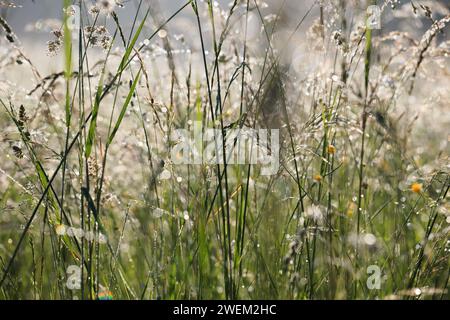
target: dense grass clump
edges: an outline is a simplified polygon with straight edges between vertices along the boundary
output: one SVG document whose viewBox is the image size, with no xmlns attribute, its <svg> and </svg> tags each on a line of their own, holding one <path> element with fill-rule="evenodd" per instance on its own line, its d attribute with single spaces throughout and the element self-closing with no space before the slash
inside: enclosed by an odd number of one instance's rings
<svg viewBox="0 0 450 320">
<path fill-rule="evenodd" d="M 8 20 L 8 10 L 27 10 L 27 5 L 1 2 L 0 100 L 1 147 L 0 164 L 0 299 L 315 299 L 449 299 L 450 252 L 449 161 L 450 42 L 447 35 L 450 23 L 450 7 L 424 1 L 306 1 L 301 5 L 287 1 L 232 0 L 229 4 L 190 0 L 168 13 L 153 0 L 107 1 L 64 0 L 60 20 L 39 21 L 51 29 L 45 49 L 30 55 L 27 40 L 22 42 Z M 230 148 L 240 148 L 237 138 L 228 144 L 232 132 L 260 132 L 246 155 L 264 154 L 258 163 L 236 162 L 227 156 Z M 200 153 L 195 159 L 180 161 L 184 133 Z M 377 4 L 382 18 L 381 30 L 368 23 L 367 6 Z M 267 159 L 276 159 L 275 171 L 267 175 Z M 212 158 L 207 159 L 202 152 L 216 146 Z M 122 13 L 132 8 L 132 19 Z M 220 134 L 208 138 L 211 128 Z M 267 142 L 260 135 L 269 131 Z"/>
</svg>

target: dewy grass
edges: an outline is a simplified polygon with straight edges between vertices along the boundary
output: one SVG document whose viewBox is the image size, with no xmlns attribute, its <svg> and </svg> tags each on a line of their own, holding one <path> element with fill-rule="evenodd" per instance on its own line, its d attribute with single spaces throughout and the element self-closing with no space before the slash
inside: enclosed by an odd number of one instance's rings
<svg viewBox="0 0 450 320">
<path fill-rule="evenodd" d="M 0 140 L 4 152 L 0 158 L 0 299 L 216 299 L 448 299 L 450 248 L 448 237 L 450 228 L 448 130 L 449 72 L 448 10 L 439 6 L 420 6 L 387 1 L 369 10 L 374 1 L 324 1 L 292 6 L 289 0 L 271 1 L 268 5 L 257 0 L 232 1 L 228 7 L 213 1 L 190 1 L 170 10 L 153 0 L 127 1 L 63 1 L 60 21 L 42 21 L 25 29 L 51 27 L 47 52 L 57 63 L 50 65 L 44 53 L 26 54 L 36 44 L 12 29 L 14 15 L 1 17 L 0 86 L 0 124 L 4 127 Z M 267 175 L 263 165 L 279 154 L 278 170 Z M 397 28 L 391 5 L 410 17 Z M 418 31 L 413 25 L 415 18 L 428 27 Z M 186 162 L 183 145 L 195 161 Z M 7 10 L 29 10 L 27 5 Z"/>
</svg>

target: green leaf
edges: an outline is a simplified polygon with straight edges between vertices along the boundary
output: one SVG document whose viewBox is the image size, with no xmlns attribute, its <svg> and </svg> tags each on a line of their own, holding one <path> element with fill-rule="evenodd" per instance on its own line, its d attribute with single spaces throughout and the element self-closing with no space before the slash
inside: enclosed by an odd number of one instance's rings
<svg viewBox="0 0 450 320">
<path fill-rule="evenodd" d="M 87 140 L 86 139 L 85 153 L 86 159 L 90 156 L 95 137 L 95 133 L 97 124 L 97 118 L 100 104 L 101 100 L 103 86 L 103 82 L 105 71 L 105 67 L 104 67 L 100 78 L 97 90 L 94 104 L 92 112 L 92 117 L 89 128 Z"/>
<path fill-rule="evenodd" d="M 67 11 L 70 6 L 70 0 L 65 0 L 64 3 L 64 51 L 65 55 L 64 56 L 65 68 L 66 90 L 65 106 L 66 120 L 66 124 L 69 128 L 71 119 L 70 100 L 70 80 L 72 72 L 72 35 L 68 25 L 68 15 Z"/>
<path fill-rule="evenodd" d="M 126 50 L 119 67 L 119 72 L 122 72 L 125 68 L 128 63 L 128 60 L 134 47 L 145 24 L 149 12 L 148 10 L 143 20 L 139 26 L 132 40 Z"/>
<path fill-rule="evenodd" d="M 136 76 L 134 81 L 131 87 L 127 97 L 123 105 L 120 113 L 116 123 L 113 130 L 108 139 L 107 145 L 109 146 L 112 142 L 116 134 L 125 115 L 126 111 L 135 91 L 137 84 L 138 84 L 141 72 L 141 68 Z"/>
</svg>

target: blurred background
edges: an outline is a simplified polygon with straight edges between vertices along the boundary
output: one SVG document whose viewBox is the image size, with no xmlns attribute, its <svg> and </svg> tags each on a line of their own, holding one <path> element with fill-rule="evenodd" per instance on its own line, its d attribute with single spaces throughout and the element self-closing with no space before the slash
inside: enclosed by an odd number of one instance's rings
<svg viewBox="0 0 450 320">
<path fill-rule="evenodd" d="M 36 25 L 50 19 L 60 20 L 63 0 L 10 0 L 3 3 L 13 3 L 23 8 L 9 8 L 5 5 L 1 9 L 1 15 L 7 18 L 17 34 L 29 41 L 34 41 L 48 38 L 48 29 L 45 28 L 31 32 Z M 411 21 L 410 16 L 412 9 L 411 0 L 404 0 L 382 1 L 378 0 L 376 5 L 383 5 L 383 3 L 395 3 L 395 11 L 385 10 L 382 17 L 383 27 L 387 30 L 397 28 L 400 24 L 410 32 L 419 32 L 429 27 L 430 23 L 425 17 Z M 318 0 L 257 0 L 258 6 L 268 12 L 277 12 L 283 3 L 282 15 L 286 24 L 294 23 Z M 162 16 L 167 17 L 183 5 L 186 0 L 144 0 L 144 3 L 150 4 L 154 11 L 158 11 Z M 421 5 L 430 7 L 433 13 L 433 18 L 438 19 L 450 12 L 450 0 L 432 0 L 422 1 L 414 0 L 413 2 L 417 8 Z M 122 0 L 123 7 L 116 10 L 124 25 L 131 25 L 139 0 Z M 360 8 L 359 12 L 347 12 L 348 17 L 363 13 L 370 1 L 362 0 L 350 0 L 346 1 L 348 8 Z M 226 11 L 233 1 L 229 0 L 218 0 L 214 3 Z M 177 19 L 185 18 L 192 21 L 193 17 L 192 11 L 187 9 Z M 184 21 L 187 28 L 195 28 L 195 24 L 189 24 L 189 21 Z M 337 2 L 344 0 L 321 1 L 325 4 L 330 1 Z M 392 19 L 394 16 L 401 19 Z M 92 5 L 96 2 L 92 0 Z M 76 4 L 77 0 L 72 2 Z M 310 15 L 313 17 L 318 15 Z"/>
<path fill-rule="evenodd" d="M 312 65 L 318 64 L 315 56 L 305 57 L 305 47 L 310 46 L 312 41 L 307 33 L 320 18 L 320 4 L 322 4 L 325 26 L 331 35 L 335 31 L 343 32 L 347 37 L 365 22 L 367 8 L 373 0 L 327 0 L 318 2 L 317 0 L 250 0 L 251 10 L 248 16 L 248 30 L 247 39 L 254 55 L 261 56 L 267 48 L 267 42 L 265 38 L 259 13 L 263 16 L 267 26 L 274 22 L 272 17 L 279 15 L 273 41 L 276 50 L 287 46 L 287 57 L 282 57 L 286 63 L 297 60 Z M 63 0 L 1 0 L 0 5 L 0 13 L 8 22 L 17 35 L 21 45 L 34 63 L 47 72 L 60 72 L 63 60 L 61 56 L 41 54 L 46 51 L 48 42 L 54 39 L 53 30 L 58 30 L 61 26 Z M 377 36 L 381 37 L 392 31 L 406 32 L 417 42 L 435 21 L 450 13 L 450 0 L 378 0 L 377 5 L 383 8 L 381 15 L 381 29 L 377 31 Z M 155 50 L 163 52 L 169 40 L 172 49 L 192 52 L 192 62 L 201 61 L 201 51 L 197 25 L 192 9 L 189 5 L 165 27 L 167 39 L 153 39 L 151 43 Z M 143 5 L 151 7 L 150 14 L 151 18 L 146 25 L 140 41 L 149 36 L 164 21 L 185 4 L 187 0 L 143 0 Z M 131 28 L 140 0 L 116 0 L 115 10 L 126 35 Z M 212 31 L 208 16 L 207 1 L 198 0 L 203 21 L 202 26 L 206 48 L 211 49 Z M 246 0 L 239 0 L 232 31 L 237 35 L 243 36 Z M 214 2 L 217 11 L 225 18 L 234 2 L 230 0 L 219 0 Z M 81 12 L 84 26 L 88 18 L 92 24 L 93 17 L 88 11 L 97 1 L 85 1 Z M 97 24 L 107 26 L 111 34 L 114 29 L 114 21 L 108 15 L 100 14 Z M 442 32 L 437 38 L 438 43 L 449 38 L 448 33 Z M 27 81 L 26 77 L 14 78 L 20 75 L 13 75 L 11 80 Z M 431 12 L 431 19 L 426 16 L 427 7 Z M 120 49 L 121 42 L 115 42 L 116 49 Z M 295 27 L 305 18 L 298 31 Z M 93 52 L 101 53 L 101 49 L 94 48 Z M 194 72 L 201 72 L 202 68 L 194 68 Z M 79 0 L 73 0 L 72 4 L 77 4 Z M 180 58 L 183 66 L 184 56 Z M 0 52 L 7 48 L 0 48 Z M 412 11 L 417 8 L 416 14 Z M 224 26 L 219 24 L 219 29 Z M 142 16 L 145 10 L 141 10 Z"/>
</svg>

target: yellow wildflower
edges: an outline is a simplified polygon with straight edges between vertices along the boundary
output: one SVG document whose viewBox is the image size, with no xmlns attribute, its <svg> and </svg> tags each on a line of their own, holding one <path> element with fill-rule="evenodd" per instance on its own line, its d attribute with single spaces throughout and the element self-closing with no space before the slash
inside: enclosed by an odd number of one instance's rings
<svg viewBox="0 0 450 320">
<path fill-rule="evenodd" d="M 416 182 L 411 185 L 411 191 L 415 193 L 419 193 L 421 192 L 423 187 L 422 184 Z"/>
<path fill-rule="evenodd" d="M 335 154 L 336 150 L 336 147 L 332 145 L 329 145 L 327 149 L 328 153 L 331 154 Z"/>
</svg>

